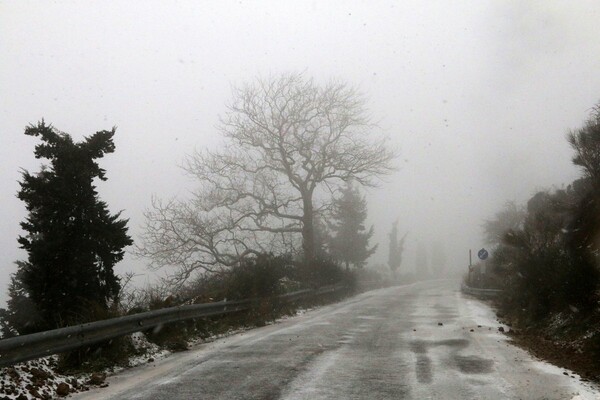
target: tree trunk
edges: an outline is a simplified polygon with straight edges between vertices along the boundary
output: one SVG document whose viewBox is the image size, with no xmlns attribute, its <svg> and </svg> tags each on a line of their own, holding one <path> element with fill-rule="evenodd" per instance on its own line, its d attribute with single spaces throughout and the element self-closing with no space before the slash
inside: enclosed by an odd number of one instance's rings
<svg viewBox="0 0 600 400">
<path fill-rule="evenodd" d="M 314 227 L 314 212 L 312 203 L 312 199 L 307 195 L 303 200 L 303 222 L 302 233 L 303 241 L 302 245 L 304 253 L 305 262 L 307 265 L 311 265 L 315 259 Z"/>
</svg>

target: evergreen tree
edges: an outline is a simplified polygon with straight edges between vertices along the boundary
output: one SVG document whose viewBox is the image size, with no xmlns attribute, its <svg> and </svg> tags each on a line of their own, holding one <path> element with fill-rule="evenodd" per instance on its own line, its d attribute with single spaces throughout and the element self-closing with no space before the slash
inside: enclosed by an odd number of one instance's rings
<svg viewBox="0 0 600 400">
<path fill-rule="evenodd" d="M 20 263 L 18 276 L 42 319 L 37 329 L 49 329 L 69 323 L 85 321 L 91 309 L 105 309 L 120 291 L 120 283 L 112 267 L 124 257 L 124 247 L 133 244 L 127 233 L 127 219 L 120 219 L 120 213 L 110 214 L 105 203 L 99 199 L 94 182 L 95 178 L 106 181 L 105 171 L 95 161 L 114 150 L 113 138 L 115 130 L 98 132 L 76 144 L 69 135 L 58 131 L 43 121 L 36 126 L 31 125 L 24 130 L 26 135 L 40 138 L 42 143 L 35 146 L 35 158 L 49 160 L 50 164 L 34 175 L 24 170 L 17 198 L 25 202 L 29 217 L 20 225 L 27 234 L 18 238 L 21 247 L 28 252 L 28 261 Z"/>
<path fill-rule="evenodd" d="M 315 254 L 316 258 L 321 260 L 329 257 L 330 253 L 329 248 L 331 240 L 331 236 L 326 223 L 324 221 L 320 216 L 316 216 L 313 221 L 314 231 L 314 242 Z"/>
<path fill-rule="evenodd" d="M 29 295 L 23 283 L 24 262 L 17 261 L 17 272 L 11 275 L 11 279 L 8 288 L 8 292 L 7 309 L 0 309 L 0 328 L 3 338 L 12 337 L 21 334 L 33 333 L 36 327 L 39 323 L 39 315 L 36 307 Z"/>
<path fill-rule="evenodd" d="M 397 270 L 400 266 L 402 261 L 402 256 L 404 249 L 404 244 L 406 237 L 408 233 L 403 236 L 402 239 L 398 240 L 398 228 L 397 230 L 398 221 L 397 220 L 392 224 L 392 229 L 389 235 L 388 234 L 390 245 L 389 243 L 388 264 L 394 277 L 396 277 Z"/>
<path fill-rule="evenodd" d="M 364 224 L 367 214 L 367 207 L 365 198 L 361 196 L 359 191 L 349 182 L 342 190 L 341 196 L 333 201 L 333 205 L 332 218 L 333 222 L 330 222 L 330 228 L 332 232 L 332 237 L 330 240 L 330 250 L 333 256 L 338 260 L 344 263 L 348 270 L 350 263 L 357 267 L 362 267 L 367 259 L 376 251 L 377 245 L 369 248 L 369 240 L 373 234 L 373 226 L 366 232 Z"/>
</svg>

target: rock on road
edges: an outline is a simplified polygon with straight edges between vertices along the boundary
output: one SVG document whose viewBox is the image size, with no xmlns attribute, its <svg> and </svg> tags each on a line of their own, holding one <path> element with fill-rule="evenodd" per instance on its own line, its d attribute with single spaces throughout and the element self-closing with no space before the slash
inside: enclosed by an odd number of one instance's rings
<svg viewBox="0 0 600 400">
<path fill-rule="evenodd" d="M 274 324 L 201 345 L 187 352 L 175 354 L 165 359 L 127 371 L 109 378 L 110 387 L 74 396 L 75 399 L 323 399 L 600 399 L 597 389 L 563 373 L 562 369 L 535 360 L 526 352 L 513 346 L 499 330 L 493 313 L 485 304 L 460 294 L 457 281 L 439 280 L 372 291 Z"/>
</svg>

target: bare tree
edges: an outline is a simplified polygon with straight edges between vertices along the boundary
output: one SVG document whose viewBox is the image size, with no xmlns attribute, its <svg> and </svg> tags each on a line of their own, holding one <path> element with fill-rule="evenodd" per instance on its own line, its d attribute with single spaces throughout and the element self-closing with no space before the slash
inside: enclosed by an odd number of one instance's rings
<svg viewBox="0 0 600 400">
<path fill-rule="evenodd" d="M 196 269 L 233 265 L 247 255 L 295 246 L 300 236 L 305 260 L 309 262 L 315 258 L 315 218 L 330 206 L 331 194 L 340 189 L 340 184 L 351 179 L 362 185 L 374 186 L 378 177 L 394 170 L 391 164 L 394 156 L 385 139 L 371 134 L 375 127 L 369 120 L 363 98 L 357 90 L 342 82 L 332 81 L 322 86 L 302 74 L 285 74 L 261 80 L 233 89 L 233 99 L 218 126 L 224 140 L 224 146 L 218 151 L 197 151 L 186 158 L 183 168 L 198 180 L 199 187 L 190 200 L 154 201 L 152 209 L 146 213 L 147 227 L 141 252 L 151 257 L 155 266 L 174 264 L 180 267 L 178 280 L 185 280 Z"/>
<path fill-rule="evenodd" d="M 483 223 L 484 236 L 486 243 L 496 246 L 504 242 L 506 234 L 512 231 L 516 231 L 521 229 L 526 217 L 526 213 L 523 207 L 518 205 L 513 201 L 508 201 L 500 211 L 495 214 L 493 219 L 487 220 Z"/>
</svg>

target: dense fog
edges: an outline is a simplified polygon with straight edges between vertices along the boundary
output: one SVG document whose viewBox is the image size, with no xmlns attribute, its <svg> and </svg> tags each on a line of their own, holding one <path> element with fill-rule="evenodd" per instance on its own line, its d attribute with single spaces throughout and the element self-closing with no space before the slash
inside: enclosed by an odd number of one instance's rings
<svg viewBox="0 0 600 400">
<path fill-rule="evenodd" d="M 139 239 L 144 212 L 153 197 L 185 196 L 195 184 L 180 168 L 184 156 L 197 149 L 218 148 L 221 142 L 216 127 L 232 95 L 231 87 L 266 76 L 296 71 L 323 83 L 333 78 L 357 87 L 365 96 L 378 133 L 388 137 L 390 146 L 397 150 L 396 171 L 365 191 L 368 201 L 368 225 L 374 225 L 373 243 L 379 243 L 378 251 L 368 260 L 371 265 L 387 263 L 388 235 L 396 218 L 400 234 L 408 233 L 401 271 L 413 271 L 418 247 L 441 241 L 447 254 L 447 271 L 466 271 L 469 250 L 484 247 L 482 228 L 484 220 L 491 217 L 507 200 L 525 202 L 539 189 L 566 185 L 578 175 L 565 134 L 579 126 L 600 98 L 600 4 L 593 0 L 581 2 L 464 1 L 459 3 L 410 1 L 350 1 L 168 2 L 150 1 L 68 2 L 0 1 L 0 50 L 2 54 L 0 82 L 0 172 L 2 228 L 0 232 L 0 302 L 5 303 L 9 275 L 17 270 L 14 262 L 27 256 L 18 246 L 19 224 L 27 215 L 24 205 L 16 197 L 21 169 L 37 172 L 41 163 L 32 156 L 36 140 L 23 134 L 25 127 L 42 119 L 77 139 L 116 126 L 116 151 L 100 161 L 109 181 L 98 183 L 98 191 L 113 212 L 124 210 L 134 242 Z M 135 271 L 139 285 L 156 280 L 156 273 L 146 270 L 147 261 L 128 255 L 117 267 L 117 273 Z"/>
</svg>

